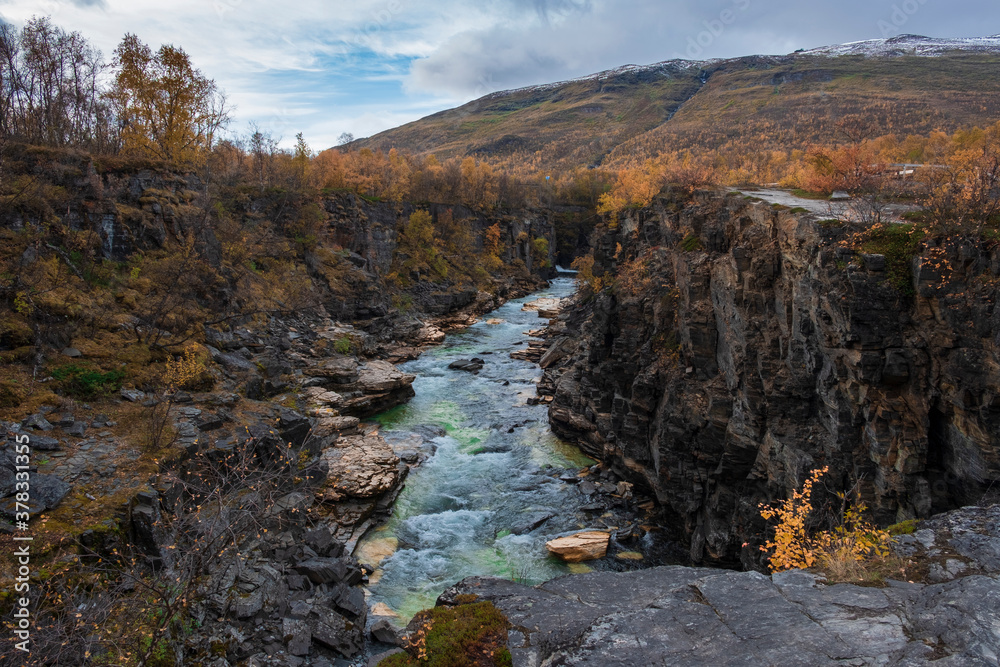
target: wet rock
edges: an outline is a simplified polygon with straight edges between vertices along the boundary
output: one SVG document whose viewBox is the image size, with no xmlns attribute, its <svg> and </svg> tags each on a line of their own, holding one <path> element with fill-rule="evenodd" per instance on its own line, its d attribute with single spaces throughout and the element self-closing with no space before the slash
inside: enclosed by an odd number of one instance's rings
<svg viewBox="0 0 1000 667">
<path fill-rule="evenodd" d="M 477 358 L 466 360 L 457 360 L 449 364 L 447 368 L 471 372 L 477 372 L 482 369 L 485 363 L 483 359 Z"/>
<path fill-rule="evenodd" d="M 566 562 L 575 563 L 602 558 L 606 555 L 611 533 L 600 531 L 586 531 L 569 536 L 554 539 L 546 543 L 546 549 Z"/>
<path fill-rule="evenodd" d="M 528 515 L 520 520 L 510 528 L 512 534 L 519 535 L 528 533 L 539 527 L 556 515 L 551 512 L 537 512 Z"/>
</svg>

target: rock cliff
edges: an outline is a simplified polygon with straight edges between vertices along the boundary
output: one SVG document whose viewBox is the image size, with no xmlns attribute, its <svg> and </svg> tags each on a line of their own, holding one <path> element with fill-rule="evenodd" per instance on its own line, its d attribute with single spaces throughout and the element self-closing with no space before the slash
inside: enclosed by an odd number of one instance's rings
<svg viewBox="0 0 1000 667">
<path fill-rule="evenodd" d="M 974 243 L 959 235 L 928 238 L 921 254 L 890 245 L 884 254 L 867 253 L 849 228 L 739 196 L 704 193 L 691 199 L 663 197 L 598 229 L 593 274 L 613 287 L 581 291 L 550 339 L 540 393 L 554 396 L 549 415 L 554 429 L 652 491 L 688 534 L 693 562 L 755 566 L 764 529 L 757 504 L 786 496 L 813 467 L 830 466 L 825 482 L 829 492 L 854 488 L 883 524 L 978 503 L 1000 476 L 1000 312 L 995 307 L 1000 258 L 996 243 Z"/>
</svg>

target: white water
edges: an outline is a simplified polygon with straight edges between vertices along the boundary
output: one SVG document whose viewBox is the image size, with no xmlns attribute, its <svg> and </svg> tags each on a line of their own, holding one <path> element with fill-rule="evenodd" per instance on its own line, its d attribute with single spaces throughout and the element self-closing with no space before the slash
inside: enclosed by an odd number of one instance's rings
<svg viewBox="0 0 1000 667">
<path fill-rule="evenodd" d="M 391 538 L 398 539 L 398 549 L 381 563 L 370 590 L 370 604 L 385 603 L 406 620 L 417 611 L 432 606 L 442 590 L 470 575 L 496 575 L 536 583 L 571 572 L 567 566 L 548 556 L 543 543 L 555 536 L 588 527 L 577 508 L 588 501 L 574 487 L 559 480 L 555 469 L 576 471 L 592 462 L 575 448 L 559 441 L 549 430 L 545 406 L 527 406 L 541 372 L 536 365 L 508 357 L 528 340 L 524 333 L 546 324 L 535 312 L 521 312 L 524 302 L 547 296 L 562 297 L 573 293 L 574 281 L 561 277 L 548 290 L 508 303 L 466 331 L 448 337 L 444 345 L 401 367 L 417 376 L 414 400 L 379 417 L 386 439 L 413 439 L 413 433 L 421 433 L 438 447 L 434 455 L 412 472 L 387 525 L 369 535 L 358 550 L 363 562 L 366 550 Z M 446 368 L 451 361 L 479 357 L 487 362 L 478 375 Z M 555 515 L 535 530 L 518 535 L 509 532 L 541 512 Z M 435 437 L 422 424 L 446 429 L 448 435 Z"/>
</svg>

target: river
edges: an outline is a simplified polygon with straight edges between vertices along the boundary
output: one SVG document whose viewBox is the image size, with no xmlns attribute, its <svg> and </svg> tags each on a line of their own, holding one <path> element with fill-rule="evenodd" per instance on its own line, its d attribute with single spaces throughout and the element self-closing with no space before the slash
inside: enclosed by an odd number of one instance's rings
<svg viewBox="0 0 1000 667">
<path fill-rule="evenodd" d="M 587 565 L 568 566 L 548 556 L 544 543 L 556 536 L 591 526 L 580 508 L 589 500 L 561 478 L 594 463 L 574 447 L 557 439 L 548 428 L 546 406 L 528 406 L 542 371 L 533 363 L 511 359 L 509 353 L 526 345 L 528 330 L 541 328 L 546 322 L 535 313 L 520 310 L 525 303 L 543 297 L 566 297 L 576 288 L 571 278 L 554 279 L 548 289 L 505 304 L 468 329 L 448 336 L 444 344 L 399 367 L 417 376 L 413 386 L 417 395 L 408 403 L 378 417 L 383 437 L 390 442 L 423 442 L 435 452 L 411 473 L 388 522 L 364 538 L 357 552 L 360 561 L 374 565 L 382 559 L 368 586 L 369 604 L 385 603 L 404 622 L 419 610 L 431 607 L 442 590 L 470 575 L 496 575 L 534 584 L 574 571 L 586 571 Z M 448 368 L 450 361 L 479 357 L 486 363 L 478 375 Z"/>
</svg>

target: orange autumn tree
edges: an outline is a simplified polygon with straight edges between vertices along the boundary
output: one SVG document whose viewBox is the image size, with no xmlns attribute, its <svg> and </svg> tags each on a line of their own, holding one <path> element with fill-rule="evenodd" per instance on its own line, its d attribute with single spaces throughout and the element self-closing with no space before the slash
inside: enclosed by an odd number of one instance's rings
<svg viewBox="0 0 1000 667">
<path fill-rule="evenodd" d="M 620 170 L 618 174 L 618 179 L 610 191 L 603 194 L 599 197 L 598 213 L 613 215 L 630 208 L 641 208 L 649 204 L 655 195 L 659 193 L 664 184 L 662 167 L 655 160 L 649 159 L 640 167 Z"/>
<path fill-rule="evenodd" d="M 107 96 L 114 108 L 121 127 L 121 142 L 125 152 L 183 164 L 198 162 L 203 151 L 211 148 L 217 133 L 229 120 L 224 96 L 215 83 L 193 67 L 188 56 L 181 48 L 163 44 L 155 53 L 134 35 L 128 33 L 115 51 L 114 64 L 117 70 L 112 87 Z"/>
</svg>

